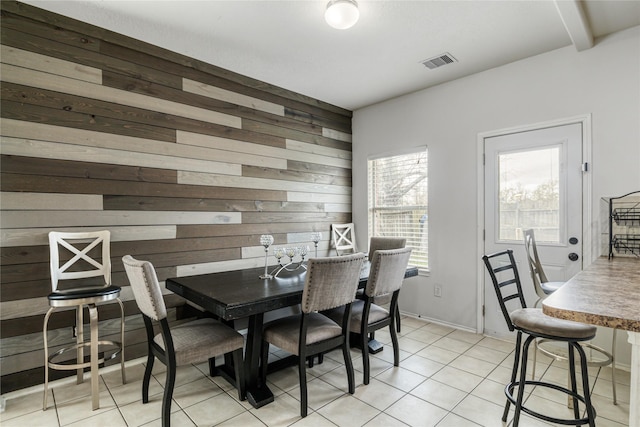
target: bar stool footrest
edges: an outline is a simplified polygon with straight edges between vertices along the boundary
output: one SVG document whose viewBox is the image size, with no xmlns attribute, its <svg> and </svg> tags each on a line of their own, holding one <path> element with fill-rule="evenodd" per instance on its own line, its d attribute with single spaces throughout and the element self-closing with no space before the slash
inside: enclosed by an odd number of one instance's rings
<svg viewBox="0 0 640 427">
<path fill-rule="evenodd" d="M 598 352 L 604 355 L 606 359 L 602 361 L 588 361 L 587 364 L 589 366 L 594 366 L 601 367 L 611 365 L 614 359 L 613 355 L 609 352 L 600 347 L 594 345 L 589 343 L 580 344 L 585 348 L 588 348 Z M 563 354 L 556 353 L 540 345 L 546 342 L 556 342 L 548 339 L 537 339 L 537 347 L 538 351 L 549 357 L 559 361 L 564 361 L 569 360 L 567 356 Z"/>
<path fill-rule="evenodd" d="M 89 341 L 77 344 L 73 346 L 62 348 L 50 356 L 47 364 L 49 368 L 59 370 L 72 370 L 83 369 L 91 366 L 91 361 L 79 363 L 76 360 L 76 363 L 54 363 L 53 360 L 58 357 L 67 352 L 73 350 L 77 351 L 81 347 L 90 347 L 92 343 Z M 102 357 L 98 359 L 98 365 L 102 365 L 106 362 L 111 360 L 118 356 L 122 351 L 122 346 L 120 342 L 105 340 L 97 341 L 97 345 L 117 347 L 112 350 L 107 351 L 113 351 L 113 353 L 107 357 Z"/>
<path fill-rule="evenodd" d="M 571 419 L 560 419 L 541 414 L 528 408 L 523 405 L 521 405 L 520 409 L 529 415 L 547 422 L 563 425 L 580 425 L 589 424 L 589 418 Z M 530 385 L 550 388 L 564 393 L 579 400 L 586 406 L 585 398 L 582 396 L 564 387 L 554 384 L 545 382 L 529 380 L 530 381 L 525 381 L 525 386 Z M 507 398 L 511 403 L 517 406 L 517 400 L 513 395 L 513 391 L 515 387 L 519 386 L 520 382 L 509 383 L 506 387 L 504 391 Z M 593 410 L 594 420 L 596 417 L 596 411 L 594 406 Z"/>
</svg>

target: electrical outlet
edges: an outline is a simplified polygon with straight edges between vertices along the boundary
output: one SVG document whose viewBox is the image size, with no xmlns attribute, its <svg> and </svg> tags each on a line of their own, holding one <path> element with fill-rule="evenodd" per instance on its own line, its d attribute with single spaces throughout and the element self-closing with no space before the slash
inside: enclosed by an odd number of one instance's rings
<svg viewBox="0 0 640 427">
<path fill-rule="evenodd" d="M 434 290 L 434 296 L 439 297 L 443 296 L 442 295 L 442 289 L 440 285 L 435 285 Z"/>
</svg>

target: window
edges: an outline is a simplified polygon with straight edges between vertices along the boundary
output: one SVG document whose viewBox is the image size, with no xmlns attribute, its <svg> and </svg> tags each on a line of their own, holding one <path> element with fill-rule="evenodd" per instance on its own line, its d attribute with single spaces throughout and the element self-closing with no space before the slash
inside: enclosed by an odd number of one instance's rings
<svg viewBox="0 0 640 427">
<path fill-rule="evenodd" d="M 403 237 L 407 239 L 407 247 L 413 248 L 410 263 L 422 269 L 428 269 L 428 186 L 427 171 L 428 165 L 426 148 L 421 148 L 420 151 L 410 153 L 377 158 L 368 161 L 368 214 L 369 236 L 386 237 Z"/>
<path fill-rule="evenodd" d="M 499 241 L 516 241 L 521 242 L 523 238 L 522 230 L 530 228 L 535 229 L 536 241 L 556 244 L 560 242 L 560 222 L 561 214 L 559 181 L 560 177 L 561 147 L 556 145 L 546 148 L 514 152 L 504 152 L 498 154 L 499 210 Z"/>
</svg>

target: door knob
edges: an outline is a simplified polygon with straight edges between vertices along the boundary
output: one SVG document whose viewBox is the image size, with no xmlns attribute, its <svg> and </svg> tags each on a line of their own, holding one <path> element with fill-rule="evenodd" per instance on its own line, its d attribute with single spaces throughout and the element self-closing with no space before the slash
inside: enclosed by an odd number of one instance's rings
<svg viewBox="0 0 640 427">
<path fill-rule="evenodd" d="M 579 258 L 578 254 L 574 253 L 570 253 L 568 256 L 568 258 L 572 261 L 577 261 Z"/>
</svg>

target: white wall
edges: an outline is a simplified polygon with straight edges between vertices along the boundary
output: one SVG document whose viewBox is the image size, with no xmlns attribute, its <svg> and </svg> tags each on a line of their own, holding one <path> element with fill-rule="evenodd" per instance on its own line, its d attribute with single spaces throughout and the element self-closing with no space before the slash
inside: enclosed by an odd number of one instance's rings
<svg viewBox="0 0 640 427">
<path fill-rule="evenodd" d="M 477 326 L 477 276 L 478 266 L 477 215 L 478 133 L 588 114 L 592 115 L 593 227 L 599 228 L 600 198 L 640 190 L 640 26 L 598 40 L 592 49 L 579 53 L 571 46 L 537 56 L 355 111 L 353 121 L 353 219 L 356 225 L 359 247 L 367 248 L 367 221 L 366 160 L 371 155 L 426 144 L 429 150 L 429 247 L 430 275 L 408 280 L 402 292 L 400 305 L 403 311 L 474 330 Z M 442 285 L 442 298 L 433 297 L 433 284 Z M 433 72 L 447 72 L 446 67 Z"/>
</svg>

